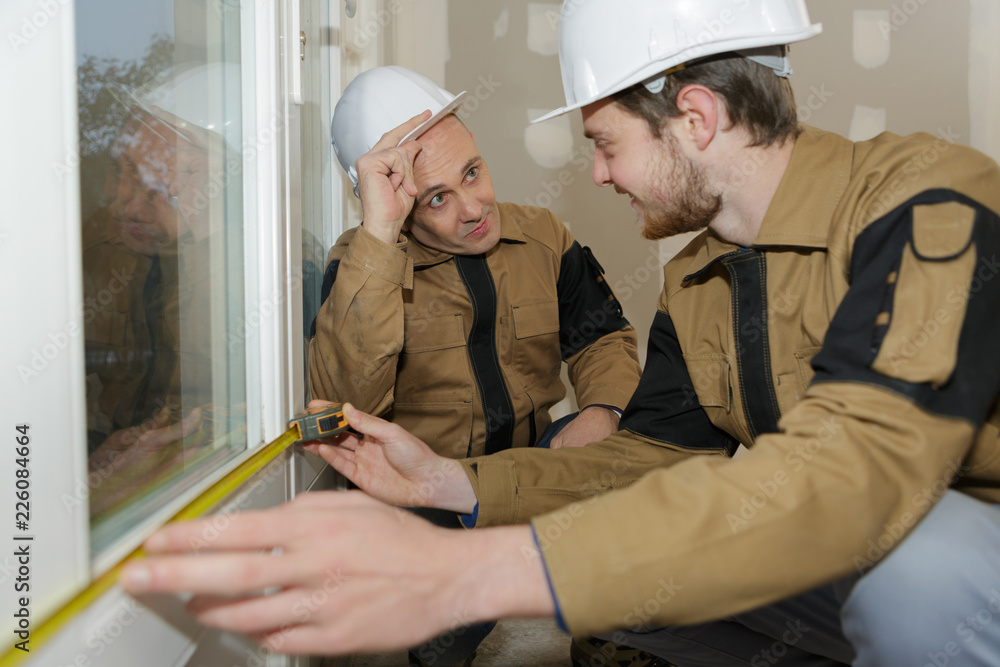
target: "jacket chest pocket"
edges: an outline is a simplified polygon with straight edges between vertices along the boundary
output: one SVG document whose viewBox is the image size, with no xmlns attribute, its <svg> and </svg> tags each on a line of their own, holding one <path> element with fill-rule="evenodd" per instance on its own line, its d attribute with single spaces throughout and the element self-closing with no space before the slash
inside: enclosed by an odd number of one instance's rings
<svg viewBox="0 0 1000 667">
<path fill-rule="evenodd" d="M 472 385 L 463 319 L 460 314 L 418 319 L 409 319 L 404 322 L 404 338 L 403 349 L 398 361 L 394 403 L 398 405 L 418 405 L 468 403 L 472 398 Z"/>
<path fill-rule="evenodd" d="M 561 359 L 559 343 L 560 328 L 558 300 L 548 300 L 540 302 L 512 306 L 513 336 L 513 366 L 526 390 L 541 383 L 559 382 Z"/>
<path fill-rule="evenodd" d="M 820 350 L 821 346 L 810 346 L 800 348 L 794 351 L 795 369 L 777 375 L 775 379 L 775 391 L 779 404 L 780 411 L 782 415 L 792 409 L 804 395 L 807 388 L 812 379 L 814 372 L 811 366 L 811 360 Z"/>
<path fill-rule="evenodd" d="M 687 367 L 691 383 L 689 390 L 693 391 L 700 405 L 706 408 L 720 408 L 727 413 L 731 410 L 730 362 L 728 356 L 723 354 L 701 354 L 699 355 L 684 355 L 684 360 Z"/>
</svg>

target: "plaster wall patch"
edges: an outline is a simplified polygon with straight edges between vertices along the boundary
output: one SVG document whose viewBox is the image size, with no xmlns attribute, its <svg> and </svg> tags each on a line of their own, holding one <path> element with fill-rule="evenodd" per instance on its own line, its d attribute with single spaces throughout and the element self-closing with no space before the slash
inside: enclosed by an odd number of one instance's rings
<svg viewBox="0 0 1000 667">
<path fill-rule="evenodd" d="M 849 138 L 853 141 L 861 141 L 869 139 L 885 131 L 887 114 L 885 108 L 871 108 L 856 104 L 852 117 L 849 134 Z"/>
<path fill-rule="evenodd" d="M 552 56 L 558 54 L 558 38 L 557 27 L 561 6 L 557 3 L 528 3 L 527 10 L 528 27 L 527 38 L 527 48 L 532 51 L 544 56 Z"/>
<path fill-rule="evenodd" d="M 493 38 L 495 42 L 498 39 L 506 36 L 509 26 L 509 9 L 505 7 L 494 24 L 494 31 Z"/>
<path fill-rule="evenodd" d="M 569 117 L 565 115 L 541 123 L 527 126 L 524 132 L 524 142 L 526 151 L 537 164 L 546 168 L 560 168 L 567 164 L 572 157 L 573 147 L 573 137 Z M 531 119 L 540 117 L 550 110 L 544 109 L 527 109 L 527 118 Z"/>
<path fill-rule="evenodd" d="M 891 32 L 884 27 L 889 25 L 889 10 L 855 10 L 853 14 L 853 58 L 857 64 L 867 69 L 872 69 L 882 66 L 887 62 L 890 55 L 891 39 Z"/>
</svg>

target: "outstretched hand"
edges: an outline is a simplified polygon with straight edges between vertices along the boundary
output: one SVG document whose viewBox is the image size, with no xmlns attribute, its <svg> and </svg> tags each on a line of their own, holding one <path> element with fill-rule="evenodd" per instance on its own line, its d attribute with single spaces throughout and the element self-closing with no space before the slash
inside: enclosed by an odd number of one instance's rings
<svg viewBox="0 0 1000 667">
<path fill-rule="evenodd" d="M 188 609 L 202 624 L 247 634 L 277 653 L 347 654 L 406 648 L 446 631 L 478 621 L 507 616 L 551 616 L 554 608 L 539 555 L 528 526 L 469 532 L 438 528 L 409 512 L 395 510 L 359 492 L 310 492 L 274 509 L 232 515 L 221 531 L 213 518 L 168 525 L 149 538 L 144 545 L 150 557 L 129 563 L 122 572 L 121 583 L 128 594 L 192 592 Z"/>
<path fill-rule="evenodd" d="M 464 513 L 472 513 L 476 500 L 471 484 L 458 461 L 437 455 L 429 446 L 399 426 L 360 411 L 346 403 L 343 410 L 350 426 L 357 434 L 345 431 L 327 442 L 319 441 L 304 444 L 305 449 L 320 456 L 336 470 L 367 493 L 385 502 L 404 507 L 433 507 Z M 329 404 L 324 401 L 311 401 L 309 407 L 323 406 Z"/>
</svg>

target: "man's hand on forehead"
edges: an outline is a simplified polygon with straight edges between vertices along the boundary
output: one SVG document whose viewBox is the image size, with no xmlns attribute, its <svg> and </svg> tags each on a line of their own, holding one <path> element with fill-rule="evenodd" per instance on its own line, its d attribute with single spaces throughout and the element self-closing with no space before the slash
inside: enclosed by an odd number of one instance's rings
<svg viewBox="0 0 1000 667">
<path fill-rule="evenodd" d="M 373 147 L 371 152 L 392 148 L 399 146 L 401 140 L 431 117 L 431 111 L 428 109 L 408 120 L 399 126 L 385 133 L 381 138 Z"/>
<path fill-rule="evenodd" d="M 412 208 L 417 191 L 413 174 L 413 162 L 422 148 L 419 141 L 409 141 L 402 145 L 398 143 L 411 132 L 431 117 L 429 109 L 383 135 L 370 152 L 357 160 L 356 167 L 363 212 L 363 226 L 367 231 L 386 243 L 395 243 Z"/>
</svg>

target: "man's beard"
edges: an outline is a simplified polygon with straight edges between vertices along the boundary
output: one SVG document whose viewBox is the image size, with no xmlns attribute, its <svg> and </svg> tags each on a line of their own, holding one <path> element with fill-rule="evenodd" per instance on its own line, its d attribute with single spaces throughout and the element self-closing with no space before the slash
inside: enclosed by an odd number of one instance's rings
<svg viewBox="0 0 1000 667">
<path fill-rule="evenodd" d="M 651 195 L 655 200 L 641 200 L 643 223 L 641 233 L 645 239 L 656 240 L 683 233 L 705 229 L 719 213 L 723 205 L 722 194 L 710 192 L 705 172 L 680 152 L 678 141 L 666 127 L 664 133 L 666 145 L 661 144 L 658 149 L 663 159 L 655 160 L 650 164 L 646 181 L 652 185 Z"/>
</svg>

